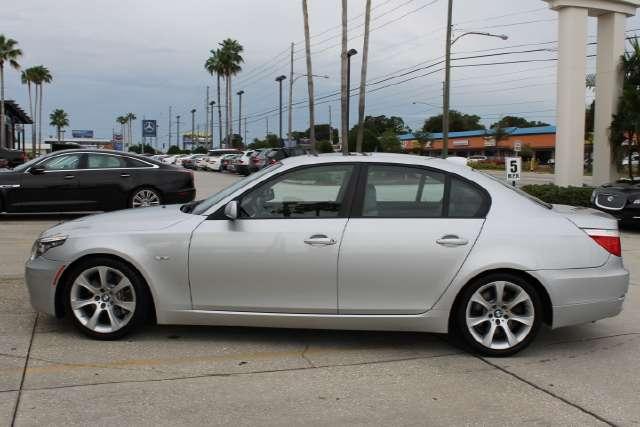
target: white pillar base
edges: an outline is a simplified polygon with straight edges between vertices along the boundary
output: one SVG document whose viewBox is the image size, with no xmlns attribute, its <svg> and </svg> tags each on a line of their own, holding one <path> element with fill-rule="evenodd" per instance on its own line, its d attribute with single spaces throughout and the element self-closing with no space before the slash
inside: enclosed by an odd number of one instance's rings
<svg viewBox="0 0 640 427">
<path fill-rule="evenodd" d="M 617 110 L 617 105 L 622 89 L 622 72 L 620 66 L 620 59 L 625 49 L 625 27 L 626 15 L 614 12 L 598 16 L 598 37 L 596 83 L 596 91 L 594 140 L 593 185 L 597 186 L 614 181 L 618 178 L 617 168 L 611 152 L 611 145 L 609 141 L 610 128 L 613 117 Z"/>
<path fill-rule="evenodd" d="M 583 186 L 585 110 L 587 35 L 587 27 L 588 9 L 570 6 L 559 9 L 559 35 L 557 97 L 558 109 L 555 160 L 555 184 L 561 186 Z"/>
</svg>

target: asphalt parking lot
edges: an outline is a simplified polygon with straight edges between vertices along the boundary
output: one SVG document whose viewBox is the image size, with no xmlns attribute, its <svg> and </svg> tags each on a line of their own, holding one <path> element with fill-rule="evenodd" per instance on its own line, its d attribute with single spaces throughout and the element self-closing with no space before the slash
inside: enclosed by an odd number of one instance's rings
<svg viewBox="0 0 640 427">
<path fill-rule="evenodd" d="M 101 343 L 79 335 L 68 322 L 32 312 L 23 280 L 23 265 L 34 239 L 44 229 L 66 218 L 0 216 L 0 422 L 4 425 L 132 425 L 232 424 L 237 425 L 478 425 L 500 424 L 571 425 L 640 425 L 640 230 L 625 230 L 622 237 L 625 261 L 632 274 L 632 286 L 622 315 L 592 324 L 542 332 L 532 346 L 515 357 L 504 359 L 481 358 L 465 354 L 438 335 L 411 333 L 352 332 L 211 327 L 152 326 L 122 341 Z M 231 175 L 212 173 L 195 173 L 200 198 L 238 179 Z"/>
</svg>

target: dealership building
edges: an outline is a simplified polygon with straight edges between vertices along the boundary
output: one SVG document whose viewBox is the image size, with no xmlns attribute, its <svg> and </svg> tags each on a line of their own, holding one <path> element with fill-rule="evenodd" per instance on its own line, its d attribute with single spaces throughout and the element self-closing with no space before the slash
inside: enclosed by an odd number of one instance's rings
<svg viewBox="0 0 640 427">
<path fill-rule="evenodd" d="M 493 159 L 500 159 L 514 154 L 514 147 L 518 144 L 522 147 L 528 146 L 535 154 L 535 158 L 544 163 L 555 157 L 556 130 L 555 126 L 546 126 L 542 127 L 520 128 L 503 128 L 505 136 L 500 141 L 496 141 L 492 130 L 480 130 L 460 132 L 449 132 L 448 152 L 453 156 L 469 157 L 475 155 L 483 155 Z M 442 133 L 433 133 L 424 148 L 425 154 L 432 156 L 441 156 L 443 145 Z M 399 135 L 404 151 L 413 151 L 420 146 L 414 134 Z"/>
</svg>

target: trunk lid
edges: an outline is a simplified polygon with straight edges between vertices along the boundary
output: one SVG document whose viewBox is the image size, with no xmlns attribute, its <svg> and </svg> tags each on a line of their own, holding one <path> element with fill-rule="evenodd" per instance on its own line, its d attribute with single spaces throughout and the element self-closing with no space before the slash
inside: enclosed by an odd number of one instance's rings
<svg viewBox="0 0 640 427">
<path fill-rule="evenodd" d="M 553 211 L 565 217 L 579 228 L 584 229 L 617 230 L 618 230 L 618 222 L 614 217 L 607 213 L 590 208 L 564 205 L 553 205 Z"/>
</svg>

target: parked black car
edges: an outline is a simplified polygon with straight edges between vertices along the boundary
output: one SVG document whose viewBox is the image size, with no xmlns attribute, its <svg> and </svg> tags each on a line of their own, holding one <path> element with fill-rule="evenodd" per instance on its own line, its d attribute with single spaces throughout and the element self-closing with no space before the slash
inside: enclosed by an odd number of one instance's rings
<svg viewBox="0 0 640 427">
<path fill-rule="evenodd" d="M 76 149 L 55 152 L 35 159 L 6 172 L 0 172 L 0 212 L 18 213 L 107 211 L 133 207 L 143 207 L 164 204 L 183 203 L 192 201 L 195 196 L 193 173 L 185 169 L 163 164 L 149 158 L 127 153 L 107 150 L 87 150 Z"/>
<path fill-rule="evenodd" d="M 26 159 L 24 152 L 20 150 L 10 149 L 0 147 L 0 159 L 3 159 L 7 161 L 9 167 L 14 167 L 24 163 Z"/>
<path fill-rule="evenodd" d="M 594 190 L 592 197 L 592 203 L 594 207 L 605 212 L 609 213 L 624 222 L 634 222 L 640 224 L 640 180 L 633 181 L 627 180 L 621 180 L 615 183 L 606 184 Z"/>
</svg>

